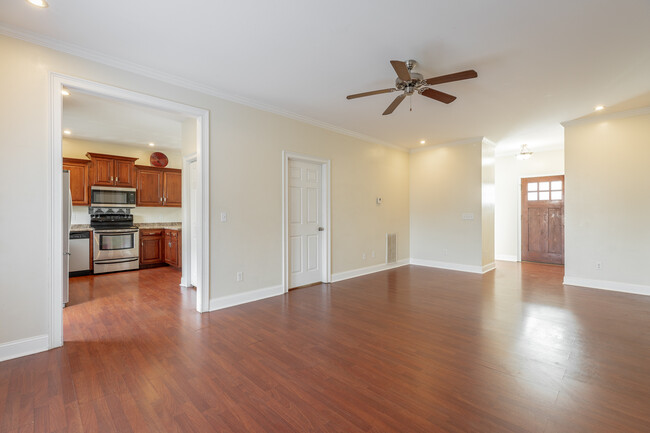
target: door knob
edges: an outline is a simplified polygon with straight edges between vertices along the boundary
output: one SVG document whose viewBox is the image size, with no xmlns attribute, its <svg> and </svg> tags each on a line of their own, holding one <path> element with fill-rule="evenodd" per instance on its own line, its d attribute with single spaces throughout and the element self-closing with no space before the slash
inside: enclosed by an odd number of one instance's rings
<svg viewBox="0 0 650 433">
<path fill-rule="evenodd" d="M 318 231 L 322 231 L 321 232 L 325 230 L 324 227 L 318 227 Z"/>
</svg>

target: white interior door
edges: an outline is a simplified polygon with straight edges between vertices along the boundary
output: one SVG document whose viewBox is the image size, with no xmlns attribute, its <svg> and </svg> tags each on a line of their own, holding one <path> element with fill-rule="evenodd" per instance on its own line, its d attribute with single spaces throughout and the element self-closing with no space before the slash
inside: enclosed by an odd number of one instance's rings
<svg viewBox="0 0 650 433">
<path fill-rule="evenodd" d="M 194 161 L 189 164 L 190 200 L 190 284 L 196 287 L 198 279 L 198 251 L 197 247 L 198 243 L 198 211 L 197 213 L 198 197 L 197 193 L 198 189 L 198 168 L 197 161 Z"/>
<path fill-rule="evenodd" d="M 289 160 L 289 168 L 288 172 L 289 182 L 289 213 L 289 288 L 297 287 L 322 281 L 322 208 L 322 175 L 321 165 L 297 160 Z"/>
</svg>

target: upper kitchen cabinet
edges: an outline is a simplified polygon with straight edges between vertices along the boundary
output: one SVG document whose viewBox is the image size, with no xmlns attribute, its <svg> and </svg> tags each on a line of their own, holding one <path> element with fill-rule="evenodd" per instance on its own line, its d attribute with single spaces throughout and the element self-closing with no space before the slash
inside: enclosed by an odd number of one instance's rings
<svg viewBox="0 0 650 433">
<path fill-rule="evenodd" d="M 89 166 L 90 162 L 86 160 L 70 158 L 63 158 L 63 170 L 68 170 L 70 173 L 70 189 L 72 204 L 76 206 L 85 206 L 89 205 L 89 186 L 88 182 L 89 178 Z"/>
<path fill-rule="evenodd" d="M 181 170 L 177 169 L 161 168 L 141 166 L 136 166 L 137 178 L 137 206 L 152 207 L 182 207 L 182 177 Z"/>
<path fill-rule="evenodd" d="M 172 207 L 182 207 L 182 177 L 181 170 L 175 170 L 173 171 L 164 171 L 164 205 Z"/>
<path fill-rule="evenodd" d="M 91 153 L 85 154 L 90 158 L 92 170 L 91 177 L 91 186 L 106 186 L 125 187 L 136 188 L 135 161 L 139 158 L 134 158 L 110 155 Z"/>
</svg>

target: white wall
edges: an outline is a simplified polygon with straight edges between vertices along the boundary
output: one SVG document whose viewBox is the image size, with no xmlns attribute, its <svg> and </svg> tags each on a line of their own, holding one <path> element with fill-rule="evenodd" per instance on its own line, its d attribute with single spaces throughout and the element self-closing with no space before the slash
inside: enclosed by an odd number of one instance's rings
<svg viewBox="0 0 650 433">
<path fill-rule="evenodd" d="M 621 116 L 638 114 L 631 117 L 599 116 L 581 121 L 570 122 L 565 125 L 566 183 L 565 221 L 566 232 L 565 251 L 565 278 L 568 283 L 595 287 L 634 291 L 650 295 L 650 274 L 648 268 L 650 254 L 650 107 L 646 108 L 643 115 L 638 115 L 639 111 L 625 113 Z M 602 264 L 601 270 L 595 269 L 598 262 Z"/>
<path fill-rule="evenodd" d="M 564 174 L 564 149 L 548 151 L 535 152 L 529 160 L 517 160 L 514 155 L 500 156 L 496 158 L 495 171 L 495 252 L 497 260 L 509 260 L 514 261 L 518 260 L 520 249 L 520 185 L 522 177 L 530 177 L 554 174 Z"/>
<path fill-rule="evenodd" d="M 383 262 L 381 253 L 374 259 L 361 260 L 361 254 L 372 249 L 383 252 L 385 232 L 396 232 L 398 240 L 398 259 L 409 258 L 409 215 L 408 154 L 265 112 L 10 38 L 1 35 L 0 46 L 3 62 L 0 72 L 0 138 L 3 154 L 0 170 L 0 201 L 22 210 L 21 219 L 12 212 L 0 212 L 0 227 L 7 227 L 0 248 L 0 343 L 46 334 L 48 330 L 49 290 L 48 273 L 48 202 L 50 183 L 48 158 L 50 141 L 49 118 L 49 72 L 53 71 L 115 86 L 210 110 L 210 246 L 211 262 L 210 297 L 215 298 L 281 284 L 281 237 L 282 149 L 332 159 L 332 254 L 333 272 L 342 272 Z M 221 210 L 229 212 L 228 223 L 218 222 Z M 244 281 L 237 283 L 234 278 L 237 271 L 244 271 Z M 376 195 L 384 196 L 384 204 L 378 208 L 375 204 Z"/>
<path fill-rule="evenodd" d="M 454 268 L 478 271 L 483 267 L 483 244 L 482 229 L 484 221 L 482 217 L 483 203 L 483 140 L 479 138 L 472 141 L 455 144 L 443 144 L 411 153 L 410 164 L 410 181 L 411 257 L 416 261 Z M 473 214 L 473 219 L 469 220 L 461 218 L 464 213 Z M 488 229 L 490 216 L 488 215 L 485 223 Z M 486 181 L 491 177 L 489 171 L 486 175 Z M 485 242 L 489 245 L 490 239 L 486 238 Z M 494 162 L 486 161 L 486 165 Z"/>
</svg>

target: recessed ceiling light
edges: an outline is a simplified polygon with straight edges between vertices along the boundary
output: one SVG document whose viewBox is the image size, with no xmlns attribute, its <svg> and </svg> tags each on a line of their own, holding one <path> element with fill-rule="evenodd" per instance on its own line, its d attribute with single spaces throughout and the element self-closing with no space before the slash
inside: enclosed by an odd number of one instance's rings
<svg viewBox="0 0 650 433">
<path fill-rule="evenodd" d="M 424 144 L 427 142 L 424 140 L 420 140 L 420 144 Z"/>
<path fill-rule="evenodd" d="M 605 107 L 603 105 L 599 105 L 595 107 L 594 110 L 596 111 L 600 111 L 604 109 Z"/>
<path fill-rule="evenodd" d="M 49 6 L 46 0 L 27 0 L 27 2 L 37 7 L 42 8 L 46 8 Z"/>
<path fill-rule="evenodd" d="M 63 130 L 63 133 L 66 135 L 70 135 L 71 133 L 72 132 L 68 129 L 64 129 L 66 130 Z"/>
<path fill-rule="evenodd" d="M 149 145 L 150 146 L 152 147 L 156 145 L 154 144 L 156 143 L 150 142 Z"/>
<path fill-rule="evenodd" d="M 61 94 L 64 96 L 69 96 L 70 94 L 70 93 L 67 89 L 63 88 L 61 91 Z"/>
</svg>

